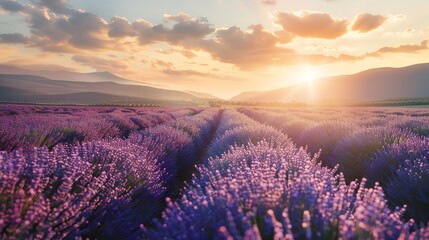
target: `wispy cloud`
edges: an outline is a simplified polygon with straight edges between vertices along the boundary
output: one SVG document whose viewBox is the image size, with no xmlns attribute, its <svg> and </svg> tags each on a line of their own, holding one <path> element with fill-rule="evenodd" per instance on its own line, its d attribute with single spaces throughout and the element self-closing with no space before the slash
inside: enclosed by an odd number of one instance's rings
<svg viewBox="0 0 429 240">
<path fill-rule="evenodd" d="M 361 55 L 357 56 L 349 55 L 345 54 L 341 54 L 338 58 L 339 61 L 357 61 L 362 60 L 369 57 L 381 57 L 385 54 L 394 53 L 405 53 L 409 54 L 416 53 L 427 50 L 429 49 L 429 39 L 423 41 L 419 44 L 408 44 L 391 47 L 383 47 L 378 49 L 378 50 Z"/>
<path fill-rule="evenodd" d="M 25 44 L 29 43 L 30 40 L 22 34 L 16 33 L 12 33 L 10 34 L 0 34 L 0 43 L 15 44 Z"/>
<path fill-rule="evenodd" d="M 375 15 L 367 13 L 363 13 L 365 14 L 359 14 L 356 18 L 353 24 L 352 29 L 353 31 L 357 31 L 363 33 L 365 33 L 371 31 L 380 27 L 387 19 L 388 18 L 381 15 Z"/>
<path fill-rule="evenodd" d="M 277 0 L 262 0 L 262 3 L 268 5 L 276 5 L 277 4 Z"/>
<path fill-rule="evenodd" d="M 193 70 L 180 70 L 166 69 L 162 71 L 165 74 L 175 76 L 196 76 L 207 77 L 212 75 L 213 74 L 202 72 L 201 72 Z"/>
<path fill-rule="evenodd" d="M 87 65 L 92 67 L 98 71 L 105 71 L 120 70 L 124 70 L 128 68 L 129 67 L 120 61 L 111 59 L 109 59 L 96 57 L 92 56 L 87 56 L 77 55 L 72 57 L 73 60 L 81 64 Z"/>
<path fill-rule="evenodd" d="M 281 25 L 285 31 L 292 33 L 297 36 L 305 38 L 316 38 L 331 39 L 335 39 L 344 35 L 347 31 L 348 21 L 345 19 L 339 19 L 332 16 L 326 13 L 318 12 L 303 11 L 299 12 L 277 12 L 275 15 L 275 23 Z"/>
<path fill-rule="evenodd" d="M 180 54 L 185 57 L 189 59 L 191 59 L 197 57 L 197 54 L 196 54 L 192 51 L 184 49 L 171 48 L 169 49 L 160 49 L 156 50 L 157 52 L 161 54 L 170 55 L 176 53 Z"/>
<path fill-rule="evenodd" d="M 168 69 L 173 68 L 174 64 L 173 66 L 173 63 L 165 61 L 159 60 L 154 60 L 156 61 L 152 61 L 152 66 L 155 67 L 170 68 Z"/>
<path fill-rule="evenodd" d="M 414 53 L 429 49 L 429 40 L 425 40 L 418 44 L 409 44 L 401 45 L 394 47 L 383 47 L 376 51 L 372 53 L 368 54 L 368 56 L 381 56 L 382 54 L 389 53 Z"/>
</svg>

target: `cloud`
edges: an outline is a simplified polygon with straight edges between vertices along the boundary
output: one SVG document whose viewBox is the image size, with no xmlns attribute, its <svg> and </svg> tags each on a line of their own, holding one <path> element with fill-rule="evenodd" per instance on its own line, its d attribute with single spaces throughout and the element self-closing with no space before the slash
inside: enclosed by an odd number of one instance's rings
<svg viewBox="0 0 429 240">
<path fill-rule="evenodd" d="M 219 78 L 220 76 L 211 73 L 196 71 L 197 70 L 187 69 L 177 70 L 174 65 L 173 63 L 165 61 L 159 60 L 155 60 L 157 61 L 152 61 L 152 67 L 158 67 L 162 68 L 161 72 L 166 75 L 168 75 L 176 77 L 183 77 L 196 76 L 214 78 Z"/>
<path fill-rule="evenodd" d="M 173 42 L 188 39 L 200 39 L 214 32 L 215 30 L 208 22 L 206 18 L 202 18 L 196 19 L 182 13 L 176 16 L 175 15 L 176 19 L 172 20 L 177 23 L 175 23 L 170 32 L 169 41 Z M 171 16 L 166 18 L 167 19 L 171 18 Z M 180 18 L 176 18 L 179 16 Z M 185 18 L 182 17 L 185 16 Z"/>
<path fill-rule="evenodd" d="M 133 23 L 133 27 L 137 34 L 138 40 L 141 45 L 146 45 L 159 42 L 166 42 L 173 45 L 180 45 L 181 42 L 192 40 L 205 38 L 208 35 L 214 32 L 215 30 L 207 21 L 205 18 L 193 18 L 186 14 L 180 13 L 177 15 L 165 15 L 164 20 L 169 23 L 173 23 L 173 26 L 170 28 L 162 24 L 154 25 L 144 20 L 140 19 Z"/>
<path fill-rule="evenodd" d="M 111 22 L 109 25 L 109 30 L 108 35 L 113 38 L 117 37 L 136 36 L 136 33 L 130 22 L 125 18 L 116 16 L 111 18 Z"/>
<path fill-rule="evenodd" d="M 11 44 L 27 44 L 29 41 L 29 39 L 23 35 L 19 33 L 13 33 L 11 34 L 0 34 L 0 43 Z"/>
<path fill-rule="evenodd" d="M 278 38 L 278 42 L 282 44 L 285 44 L 291 42 L 295 38 L 294 34 L 291 33 L 287 31 L 276 31 L 275 34 Z"/>
<path fill-rule="evenodd" d="M 65 32 L 69 38 L 68 43 L 77 48 L 88 49 L 104 48 L 107 43 L 105 34 L 107 30 L 107 23 L 101 18 L 94 14 L 82 11 L 73 11 L 67 19 L 58 19 L 54 24 L 55 27 L 61 27 Z"/>
<path fill-rule="evenodd" d="M 181 13 L 174 15 L 165 15 L 164 20 L 166 24 L 160 24 L 156 25 L 141 19 L 131 23 L 127 19 L 120 17 L 112 17 L 109 23 L 97 15 L 81 10 L 76 10 L 68 8 L 66 0 L 35 0 L 31 1 L 37 6 L 29 5 L 22 5 L 15 1 L 1 0 L 0 5 L 2 9 L 15 12 L 17 11 L 24 15 L 31 33 L 28 42 L 29 47 L 36 47 L 46 51 L 54 52 L 81 53 L 86 50 L 116 50 L 133 48 L 161 42 L 176 46 L 181 46 L 188 41 L 200 40 L 205 38 L 216 30 L 208 22 L 206 18 L 194 18 L 187 14 Z M 181 54 L 189 58 L 195 57 L 195 54 L 188 50 L 184 49 Z M 125 37 L 131 37 L 136 39 L 123 38 Z"/>
<path fill-rule="evenodd" d="M 178 52 L 183 55 L 185 57 L 189 59 L 191 59 L 197 57 L 197 53 L 196 55 L 194 52 L 186 50 L 182 50 Z"/>
<path fill-rule="evenodd" d="M 262 0 L 262 3 L 268 5 L 276 5 L 277 4 L 277 0 Z"/>
<path fill-rule="evenodd" d="M 164 21 L 168 23 L 169 22 L 188 22 L 193 21 L 193 19 L 190 15 L 183 13 L 177 13 L 179 14 L 175 15 L 164 14 Z"/>
<path fill-rule="evenodd" d="M 119 32 L 117 25 L 119 21 L 124 19 L 117 18 L 113 18 L 110 24 L 102 18 L 92 13 L 86 12 L 82 10 L 76 10 L 68 8 L 66 0 L 32 0 L 33 5 L 22 5 L 16 2 L 8 1 L 0 1 L 0 6 L 4 9 L 18 11 L 24 16 L 31 34 L 25 42 L 27 46 L 39 48 L 45 51 L 53 52 L 80 53 L 89 50 L 93 51 L 109 49 L 124 49 L 129 46 L 120 39 L 112 37 L 108 35 L 117 36 L 127 34 L 132 34 L 129 29 L 122 28 Z"/>
<path fill-rule="evenodd" d="M 333 17 L 326 13 L 303 11 L 298 13 L 284 12 L 277 12 L 275 15 L 275 23 L 281 25 L 285 31 L 295 34 L 297 36 L 305 38 L 316 38 L 331 39 L 335 39 L 343 35 L 347 32 L 348 21 L 344 19 L 338 19 Z"/>
<path fill-rule="evenodd" d="M 386 53 L 414 53 L 419 52 L 425 50 L 427 50 L 429 46 L 429 40 L 425 40 L 418 44 L 410 44 L 402 45 L 395 47 L 383 47 L 372 53 L 366 55 L 371 56 L 376 56 L 378 57 Z"/>
<path fill-rule="evenodd" d="M 367 13 L 362 13 L 364 14 L 359 14 L 356 18 L 352 26 L 352 30 L 364 33 L 371 31 L 380 27 L 387 19 L 388 18 L 381 15 L 374 15 Z"/>
<path fill-rule="evenodd" d="M 124 70 L 128 68 L 128 66 L 124 64 L 120 61 L 109 59 L 101 58 L 97 57 L 80 55 L 77 55 L 72 57 L 72 61 L 73 60 L 78 63 L 85 65 L 90 66 L 98 71 L 105 71 L 120 70 Z"/>
<path fill-rule="evenodd" d="M 35 8 L 26 7 L 23 13 L 26 17 L 31 33 L 31 46 L 40 48 L 46 51 L 55 52 L 66 52 L 73 53 L 82 52 L 82 50 L 90 50 L 92 51 L 117 48 L 115 49 L 120 49 L 126 46 L 119 41 L 108 36 L 109 26 L 105 20 L 94 14 L 80 10 L 70 10 L 67 15 L 61 15 Z"/>
<path fill-rule="evenodd" d="M 41 7 L 45 7 L 49 9 L 55 13 L 65 14 L 70 12 L 72 10 L 67 7 L 68 0 L 32 0 L 33 3 L 37 6 Z"/>
<path fill-rule="evenodd" d="M 378 49 L 378 50 L 361 55 L 356 56 L 344 54 L 339 55 L 338 60 L 339 61 L 357 61 L 362 60 L 369 57 L 381 57 L 385 54 L 394 53 L 407 53 L 409 54 L 416 53 L 427 50 L 429 49 L 429 39 L 423 41 L 419 44 L 409 44 L 401 45 L 394 47 L 383 47 Z"/>
<path fill-rule="evenodd" d="M 87 65 L 99 70 L 122 69 L 128 68 L 119 59 L 94 57 L 94 52 L 107 51 L 135 51 L 152 44 L 162 43 L 171 46 L 169 50 L 156 51 L 163 54 L 171 54 L 178 53 L 188 58 L 196 57 L 197 52 L 208 53 L 215 60 L 224 63 L 231 64 L 242 70 L 253 70 L 273 66 L 299 64 L 320 64 L 344 61 L 357 61 L 367 57 L 378 57 L 388 53 L 418 52 L 427 49 L 427 41 L 416 45 L 403 45 L 395 47 L 385 47 L 370 53 L 355 56 L 343 54 L 338 56 L 329 56 L 321 54 L 308 55 L 300 53 L 284 45 L 298 37 L 311 38 L 334 39 L 338 38 L 346 33 L 349 25 L 348 20 L 335 18 L 326 13 L 304 11 L 298 13 L 278 12 L 274 14 L 276 24 L 280 25 L 284 29 L 276 32 L 269 31 L 259 24 L 253 25 L 246 30 L 235 26 L 215 29 L 206 18 L 196 18 L 184 13 L 173 15 L 164 15 L 163 24 L 154 24 L 143 19 L 131 22 L 122 17 L 116 16 L 107 21 L 92 13 L 69 8 L 66 0 L 31 0 L 36 6 L 8 0 L 0 0 L 1 9 L 11 12 L 19 12 L 25 17 L 30 33 L 27 37 L 18 33 L 0 34 L 0 43 L 9 44 L 14 43 L 41 49 L 46 52 L 72 53 L 75 62 Z M 377 15 L 365 14 L 360 14 L 353 23 L 352 30 L 364 32 L 375 29 L 383 24 L 385 17 Z M 181 76 L 198 74 L 189 70 L 175 70 L 172 65 L 156 62 L 154 66 L 163 67 L 165 74 Z"/>
<path fill-rule="evenodd" d="M 289 65 L 303 63 L 319 63 L 317 64 L 332 62 L 334 58 L 321 55 L 302 55 L 291 49 L 278 46 L 278 43 L 281 41 L 278 36 L 264 29 L 263 25 L 251 25 L 248 31 L 244 31 L 237 27 L 231 27 L 227 29 L 217 30 L 215 39 L 198 43 L 201 49 L 211 54 L 212 58 L 221 62 L 233 64 L 242 70 L 253 70 L 275 65 Z"/>
<path fill-rule="evenodd" d="M 429 40 L 424 41 L 420 44 L 401 45 L 396 47 L 382 47 L 376 51 L 356 56 L 344 54 L 340 54 L 339 57 L 320 54 L 301 54 L 292 49 L 284 47 L 278 45 L 282 40 L 277 33 L 267 32 L 262 25 L 252 25 L 248 31 L 244 31 L 237 27 L 231 27 L 227 29 L 216 30 L 215 39 L 209 40 L 203 40 L 193 44 L 194 47 L 198 46 L 199 50 L 205 51 L 211 54 L 212 58 L 220 62 L 232 64 L 245 71 L 263 68 L 270 66 L 276 66 L 302 64 L 325 64 L 337 62 L 354 61 L 358 61 L 370 57 L 380 57 L 385 54 L 390 53 L 413 53 L 428 49 Z"/>
<path fill-rule="evenodd" d="M 162 72 L 167 75 L 178 76 L 197 76 L 208 77 L 212 76 L 212 74 L 206 73 L 201 72 L 193 70 L 178 70 L 168 69 L 164 69 Z"/>
<path fill-rule="evenodd" d="M 1 0 L 0 3 L 0 7 L 7 11 L 12 12 L 18 12 L 22 10 L 23 10 L 24 6 L 19 3 L 15 1 L 3 0 Z"/>
<path fill-rule="evenodd" d="M 254 25 L 250 27 L 250 31 L 244 31 L 237 27 L 231 27 L 227 29 L 221 29 L 216 32 L 216 36 L 214 40 L 207 41 L 200 43 L 202 49 L 210 53 L 214 59 L 218 60 L 225 63 L 229 63 L 237 65 L 240 69 L 250 69 L 257 68 L 265 63 L 272 62 L 273 59 L 291 51 L 286 49 L 278 48 L 276 45 L 278 41 L 278 37 L 264 29 L 262 25 Z"/>
<path fill-rule="evenodd" d="M 155 60 L 157 61 L 152 61 L 152 66 L 155 67 L 169 68 L 173 68 L 173 63 L 165 61 L 159 60 Z"/>
<path fill-rule="evenodd" d="M 159 53 L 167 55 L 174 54 L 174 53 L 178 53 L 189 59 L 191 59 L 197 57 L 197 55 L 192 51 L 183 49 L 179 49 L 171 48 L 171 49 L 164 50 L 166 49 L 161 49 L 155 50 Z"/>
</svg>

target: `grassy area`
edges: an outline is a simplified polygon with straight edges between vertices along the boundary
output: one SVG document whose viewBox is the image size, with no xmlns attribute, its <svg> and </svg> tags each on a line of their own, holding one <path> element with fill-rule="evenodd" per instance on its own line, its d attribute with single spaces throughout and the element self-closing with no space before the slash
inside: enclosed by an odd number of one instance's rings
<svg viewBox="0 0 429 240">
<path fill-rule="evenodd" d="M 215 107 L 232 108 L 249 106 L 258 107 L 384 107 L 407 108 L 429 108 L 429 98 L 399 98 L 397 99 L 389 99 L 374 101 L 363 101 L 337 100 L 323 100 L 319 102 L 306 103 L 304 102 L 274 102 L 270 103 L 258 102 L 242 102 L 220 101 L 209 101 L 210 106 Z"/>
<path fill-rule="evenodd" d="M 413 105 L 397 106 L 388 106 L 386 107 L 393 108 L 429 108 L 429 104 L 425 105 Z"/>
</svg>

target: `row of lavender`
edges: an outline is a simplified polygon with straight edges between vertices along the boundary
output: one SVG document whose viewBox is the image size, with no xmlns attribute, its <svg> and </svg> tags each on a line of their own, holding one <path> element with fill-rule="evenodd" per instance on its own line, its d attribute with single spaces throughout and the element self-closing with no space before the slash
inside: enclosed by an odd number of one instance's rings
<svg viewBox="0 0 429 240">
<path fill-rule="evenodd" d="M 412 221 L 402 222 L 403 208 L 389 209 L 382 188 L 377 184 L 372 188 L 365 187 L 367 179 L 347 183 L 342 174 L 335 174 L 336 169 L 325 168 L 317 161 L 317 154 L 313 159 L 304 148 L 298 148 L 286 135 L 271 127 L 256 122 L 236 112 L 226 111 L 214 140 L 207 154 L 212 156 L 201 165 L 180 199 L 176 201 L 168 200 L 168 205 L 160 220 L 155 220 L 155 228 L 144 228 L 150 239 L 339 239 L 429 239 L 429 228 L 416 224 Z"/>
<path fill-rule="evenodd" d="M 21 148 L 32 149 L 30 148 L 45 146 L 51 149 L 58 144 L 65 143 L 80 143 L 84 142 L 118 137 L 122 138 L 127 137 L 133 132 L 171 121 L 179 117 L 196 114 L 202 110 L 197 108 L 193 109 L 185 108 L 131 108 L 103 107 L 39 106 L 17 105 L 0 105 L 0 151 L 12 151 Z"/>
<path fill-rule="evenodd" d="M 98 239 L 112 238 L 119 239 L 132 239 L 148 237 L 152 239 L 235 239 L 350 238 L 394 239 L 398 238 L 429 239 L 429 229 L 410 221 L 402 222 L 403 209 L 389 209 L 381 188 L 377 183 L 373 188 L 364 187 L 367 180 L 347 182 L 341 174 L 335 174 L 336 169 L 323 166 L 303 148 L 298 148 L 289 137 L 277 129 L 260 123 L 234 110 L 223 111 L 209 109 L 193 116 L 186 115 L 156 126 L 132 133 L 127 139 L 117 138 L 87 142 L 76 145 L 57 145 L 50 150 L 42 148 L 0 154 L 0 201 L 0 238 L 19 239 L 71 238 L 80 237 Z M 165 208 L 160 220 L 150 221 Z M 202 162 L 193 176 L 194 165 Z M 184 180 L 190 182 L 181 192 Z"/>
<path fill-rule="evenodd" d="M 175 182 L 191 171 L 185 167 L 193 166 L 203 153 L 199 151 L 215 127 L 219 114 L 219 110 L 206 110 L 193 116 L 184 116 L 172 121 L 133 133 L 126 139 L 117 138 L 87 142 L 76 145 L 57 145 L 50 151 L 45 147 L 30 149 L 22 149 L 8 153 L 0 151 L 0 239 L 55 239 L 85 237 L 101 239 L 110 238 L 133 238 L 141 235 L 140 223 L 147 223 L 163 209 L 163 200 L 167 196 L 171 196 L 177 187 Z"/>
<path fill-rule="evenodd" d="M 277 128 L 289 136 L 300 146 L 307 146 L 309 152 L 314 154 L 321 150 L 320 159 L 322 165 L 332 167 L 339 166 L 339 172 L 344 173 L 347 182 L 364 177 L 368 179 L 368 185 L 373 186 L 377 182 L 383 187 L 391 208 L 407 205 L 407 209 L 404 216 L 407 220 L 411 218 L 423 222 L 429 222 L 429 118 L 424 110 L 416 111 L 392 109 L 359 109 L 355 110 L 339 109 L 289 109 L 288 111 L 263 109 L 240 109 L 240 111 L 258 121 Z"/>
</svg>

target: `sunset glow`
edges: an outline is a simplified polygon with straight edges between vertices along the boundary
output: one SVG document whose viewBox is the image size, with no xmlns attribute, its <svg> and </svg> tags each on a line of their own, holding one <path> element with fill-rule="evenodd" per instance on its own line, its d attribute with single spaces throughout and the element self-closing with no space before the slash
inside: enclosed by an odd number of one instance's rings
<svg viewBox="0 0 429 240">
<path fill-rule="evenodd" d="M 297 82 L 303 84 L 311 84 L 316 80 L 324 76 L 319 75 L 321 74 L 321 70 L 319 68 L 312 66 L 305 66 L 301 67 L 301 72 L 298 76 Z"/>
<path fill-rule="evenodd" d="M 191 1 L 179 0 L 139 1 L 135 0 L 113 1 L 60 0 L 56 1 L 40 0 L 0 0 L 0 44 L 1 64 L 17 66 L 39 70 L 68 70 L 80 72 L 109 71 L 124 78 L 142 82 L 151 86 L 171 89 L 207 92 L 226 99 L 245 91 L 266 90 L 284 87 L 302 81 L 310 81 L 321 76 L 350 74 L 378 67 L 399 67 L 426 62 L 429 57 L 428 45 L 429 33 L 429 22 L 427 18 L 428 3 L 417 0 L 411 0 L 406 3 L 383 0 L 375 2 L 370 0 L 356 1 L 292 0 L 276 1 Z M 302 73 L 301 66 L 313 66 L 323 69 L 323 73 Z"/>
<path fill-rule="evenodd" d="M 304 76 L 303 81 L 303 82 L 307 82 L 310 83 L 317 79 L 317 75 L 316 75 L 312 73 L 308 73 Z"/>
</svg>

